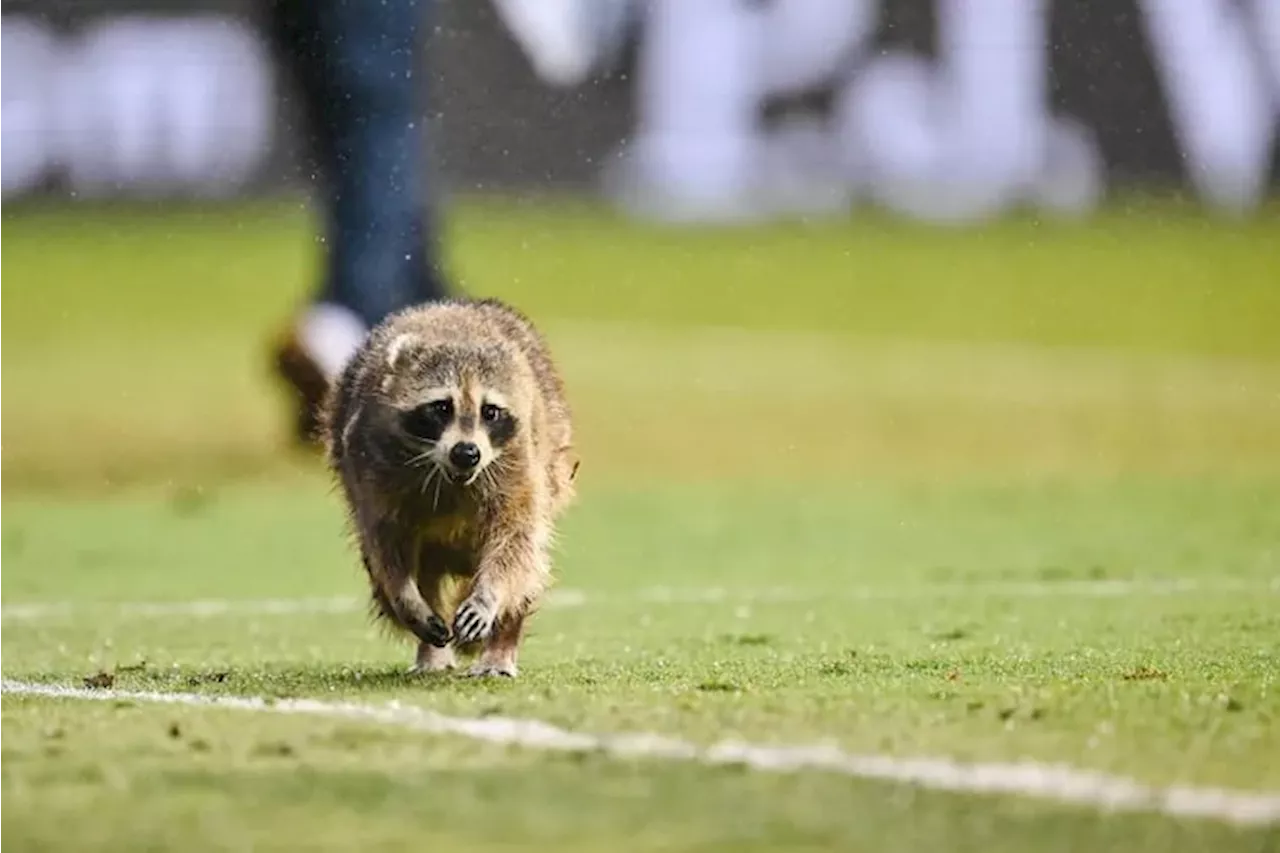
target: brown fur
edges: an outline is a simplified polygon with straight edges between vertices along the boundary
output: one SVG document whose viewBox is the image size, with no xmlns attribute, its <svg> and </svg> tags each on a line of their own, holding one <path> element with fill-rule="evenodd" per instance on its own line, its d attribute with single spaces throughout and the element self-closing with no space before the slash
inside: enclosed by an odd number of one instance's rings
<svg viewBox="0 0 1280 853">
<path fill-rule="evenodd" d="M 415 670 L 452 668 L 454 647 L 481 653 L 472 674 L 514 675 L 525 621 L 551 582 L 550 550 L 556 521 L 573 498 L 577 463 L 572 448 L 571 416 L 560 377 L 541 336 L 524 316 L 498 301 L 453 300 L 416 307 L 393 315 L 375 328 L 327 396 L 322 426 L 328 462 L 339 479 L 371 586 L 376 614 L 420 639 Z M 475 468 L 458 467 L 458 453 L 480 459 Z"/>
</svg>

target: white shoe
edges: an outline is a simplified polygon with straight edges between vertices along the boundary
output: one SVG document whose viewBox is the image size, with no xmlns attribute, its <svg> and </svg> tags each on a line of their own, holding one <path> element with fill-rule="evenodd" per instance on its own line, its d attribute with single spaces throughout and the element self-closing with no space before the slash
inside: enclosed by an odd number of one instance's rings
<svg viewBox="0 0 1280 853">
<path fill-rule="evenodd" d="M 327 381 L 335 381 L 364 340 L 369 331 L 362 320 L 353 312 L 339 305 L 328 303 L 319 303 L 310 307 L 299 320 L 297 328 L 298 342 L 316 364 Z"/>
<path fill-rule="evenodd" d="M 323 303 L 311 306 L 285 331 L 274 350 L 275 371 L 292 391 L 294 406 L 293 438 L 301 444 L 310 445 L 318 440 L 319 415 L 325 394 L 364 340 L 368 331 L 363 322 L 352 312 L 340 306 Z"/>
</svg>

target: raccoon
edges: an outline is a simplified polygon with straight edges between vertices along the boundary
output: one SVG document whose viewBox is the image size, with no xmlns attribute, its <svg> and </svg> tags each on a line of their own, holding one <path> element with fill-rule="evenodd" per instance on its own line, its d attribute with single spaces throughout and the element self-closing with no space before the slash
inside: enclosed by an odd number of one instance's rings
<svg viewBox="0 0 1280 853">
<path fill-rule="evenodd" d="M 478 656 L 469 674 L 514 677 L 525 624 L 551 581 L 551 549 L 557 520 L 574 498 L 578 464 L 564 385 L 543 338 L 524 314 L 497 300 L 456 300 L 427 303 L 395 313 L 374 328 L 327 394 L 320 426 L 327 462 L 339 482 L 371 588 L 375 616 L 418 639 L 414 672 L 445 670 L 455 667 L 455 650 Z"/>
</svg>

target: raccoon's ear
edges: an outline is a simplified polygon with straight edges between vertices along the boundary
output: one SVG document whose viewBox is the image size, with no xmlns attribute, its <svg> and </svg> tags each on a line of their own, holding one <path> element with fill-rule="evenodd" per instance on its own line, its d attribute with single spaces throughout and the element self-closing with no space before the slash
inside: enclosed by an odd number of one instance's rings
<svg viewBox="0 0 1280 853">
<path fill-rule="evenodd" d="M 411 333 L 401 333 L 391 340 L 387 346 L 386 351 L 385 366 L 388 371 L 394 371 L 403 363 L 406 357 L 411 355 L 413 351 L 417 349 L 419 341 Z"/>
</svg>

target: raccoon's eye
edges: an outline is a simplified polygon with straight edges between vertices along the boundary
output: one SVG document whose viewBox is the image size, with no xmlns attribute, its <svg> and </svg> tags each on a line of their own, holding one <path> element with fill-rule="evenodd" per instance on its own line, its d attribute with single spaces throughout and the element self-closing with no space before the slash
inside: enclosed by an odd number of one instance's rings
<svg viewBox="0 0 1280 853">
<path fill-rule="evenodd" d="M 491 403 L 483 403 L 480 409 L 481 418 L 486 422 L 493 423 L 499 420 L 503 414 L 501 408 Z"/>
<path fill-rule="evenodd" d="M 401 426 L 411 437 L 428 441 L 437 441 L 452 416 L 453 407 L 451 400 L 437 400 L 401 413 Z"/>
</svg>

